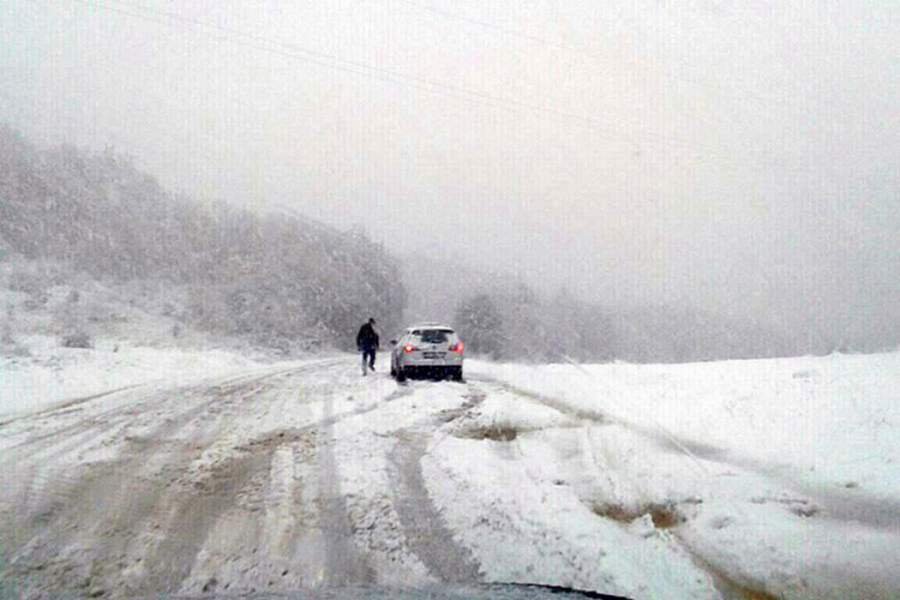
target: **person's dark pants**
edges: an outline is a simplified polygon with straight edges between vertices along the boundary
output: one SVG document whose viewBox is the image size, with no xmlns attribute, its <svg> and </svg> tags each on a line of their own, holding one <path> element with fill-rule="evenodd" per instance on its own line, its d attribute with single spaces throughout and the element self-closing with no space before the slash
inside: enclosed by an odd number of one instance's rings
<svg viewBox="0 0 900 600">
<path fill-rule="evenodd" d="M 376 348 L 362 348 L 362 366 L 363 374 L 365 374 L 367 366 L 370 369 L 374 371 L 374 367 L 376 355 Z"/>
</svg>

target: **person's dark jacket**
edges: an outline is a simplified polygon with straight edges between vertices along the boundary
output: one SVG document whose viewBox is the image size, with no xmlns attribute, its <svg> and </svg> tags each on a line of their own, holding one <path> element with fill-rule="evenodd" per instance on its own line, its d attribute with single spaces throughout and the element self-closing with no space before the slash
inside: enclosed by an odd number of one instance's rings
<svg viewBox="0 0 900 600">
<path fill-rule="evenodd" d="M 370 350 L 375 349 L 380 345 L 379 337 L 370 323 L 365 323 L 360 329 L 357 338 L 357 345 L 360 350 Z"/>
</svg>

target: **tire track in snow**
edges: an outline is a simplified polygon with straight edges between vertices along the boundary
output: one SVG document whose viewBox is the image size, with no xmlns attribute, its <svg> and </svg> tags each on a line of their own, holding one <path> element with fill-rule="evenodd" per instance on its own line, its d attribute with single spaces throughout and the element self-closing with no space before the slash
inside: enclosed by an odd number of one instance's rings
<svg viewBox="0 0 900 600">
<path fill-rule="evenodd" d="M 35 484 L 27 513 L 11 494 L 0 488 L 0 509 L 8 508 L 0 527 L 13 561 L 0 576 L 15 576 L 29 595 L 52 598 L 62 593 L 124 597 L 163 593 L 253 593 L 268 589 L 324 588 L 372 585 L 384 572 L 399 573 L 388 563 L 382 564 L 360 538 L 358 497 L 346 497 L 339 461 L 345 460 L 335 441 L 339 423 L 374 412 L 416 392 L 415 386 L 365 392 L 366 403 L 345 403 L 341 389 L 354 380 L 339 375 L 346 358 L 272 372 L 247 374 L 185 387 L 141 391 L 115 400 L 115 405 L 85 403 L 83 410 L 27 420 L 12 426 L 29 436 L 17 451 L 0 457 L 0 468 L 21 462 L 15 475 Z M 404 534 L 387 540 L 409 545 L 408 556 L 419 555 L 436 576 L 447 581 L 472 581 L 479 574 L 464 550 L 449 545 L 452 538 L 428 498 L 419 461 L 430 439 L 426 427 L 408 450 L 390 456 L 390 444 L 378 455 L 389 482 L 392 457 L 403 491 L 383 490 L 383 499 L 398 515 L 393 531 Z M 297 411 L 281 430 L 277 414 L 289 403 L 311 404 L 310 410 Z M 440 417 L 423 405 L 424 413 L 403 421 L 403 426 Z M 316 377 L 307 378 L 301 374 L 314 369 L 333 369 Z M 83 452 L 94 462 L 84 462 L 75 455 Z"/>
<path fill-rule="evenodd" d="M 188 466 L 197 460 L 227 425 L 227 414 L 210 418 L 204 431 L 186 440 L 173 439 L 179 432 L 193 422 L 206 405 L 202 404 L 181 413 L 141 436 L 126 441 L 117 459 L 86 466 L 62 476 L 46 492 L 33 517 L 16 516 L 16 524 L 34 535 L 13 563 L 21 576 L 35 575 L 31 568 L 38 568 L 39 587 L 71 589 L 73 576 L 84 593 L 92 594 L 114 589 L 125 595 L 163 591 L 174 592 L 188 571 L 205 531 L 226 508 L 233 493 L 240 488 L 265 457 L 233 457 L 201 474 L 189 473 Z M 128 581 L 122 581 L 120 573 L 138 559 L 140 564 Z"/>
<path fill-rule="evenodd" d="M 73 414 L 69 412 L 57 413 L 66 407 L 52 408 L 5 422 L 0 427 L 16 422 L 21 424 L 40 421 L 39 434 L 30 436 L 23 441 L 8 447 L 4 451 L 12 451 L 22 448 L 30 454 L 34 452 L 34 444 L 49 440 L 47 446 L 66 442 L 72 432 L 86 431 L 92 425 L 102 432 L 109 431 L 122 424 L 133 424 L 136 419 L 146 417 L 150 411 L 160 411 L 172 405 L 179 405 L 192 396 L 207 396 L 211 399 L 202 406 L 206 406 L 227 395 L 229 391 L 242 389 L 252 382 L 262 381 L 300 369 L 305 371 L 306 365 L 289 369 L 267 370 L 262 373 L 244 374 L 178 386 L 170 389 L 144 391 L 140 397 L 128 403 L 94 413 Z M 73 401 L 82 404 L 116 395 L 140 387 L 147 388 L 151 384 L 143 384 L 109 391 Z M 61 416 L 67 417 L 60 426 L 53 427 L 55 421 L 59 421 Z"/>
<path fill-rule="evenodd" d="M 391 466 L 390 473 L 392 483 L 393 503 L 399 518 L 407 544 L 427 568 L 444 583 L 472 583 L 481 580 L 480 569 L 471 552 L 454 542 L 452 533 L 446 526 L 443 519 L 429 497 L 420 462 L 428 444 L 428 434 L 407 431 L 399 433 L 401 442 L 396 444 L 388 457 Z"/>
<path fill-rule="evenodd" d="M 333 430 L 334 422 L 333 399 L 329 397 L 324 404 L 321 433 L 318 437 L 317 447 L 318 481 L 320 487 L 319 508 L 320 527 L 324 533 L 326 563 L 322 581 L 326 586 L 346 586 L 370 583 L 374 581 L 374 572 L 357 550 L 353 542 L 353 534 L 346 500 L 341 492 L 338 480 L 338 468 L 333 449 Z"/>
<path fill-rule="evenodd" d="M 134 384 L 120 387 L 86 396 L 61 401 L 51 406 L 31 413 L 19 415 L 4 421 L 0 421 L 0 427 L 6 426 L 17 421 L 48 415 L 58 414 L 64 411 L 72 411 L 79 410 L 78 405 L 139 387 L 143 384 Z"/>
<path fill-rule="evenodd" d="M 178 387 L 170 390 L 146 391 L 132 403 L 95 414 L 80 414 L 75 422 L 28 439 L 4 450 L 0 468 L 5 468 L 21 491 L 17 498 L 11 505 L 18 510 L 26 509 L 31 505 L 31 496 L 49 489 L 49 496 L 38 509 L 38 514 L 45 513 L 61 501 L 66 502 L 78 491 L 68 492 L 69 488 L 77 490 L 76 482 L 84 468 L 65 460 L 66 456 L 76 452 L 106 446 L 111 451 L 129 451 L 135 439 L 152 439 L 164 442 L 186 426 L 196 422 L 196 418 L 207 413 L 215 415 L 219 412 L 210 407 L 215 404 L 230 404 L 238 392 L 246 392 L 250 386 L 298 369 L 294 367 L 273 372 L 244 374 L 219 380 L 210 388 L 209 383 Z M 129 436 L 127 432 L 136 430 L 149 426 L 149 431 L 138 436 Z M 50 420 L 52 416 L 41 413 L 34 417 L 43 422 Z M 311 366 L 303 365 L 298 370 L 306 370 Z M 157 424 L 162 414 L 163 425 Z M 231 392 L 222 397 L 222 390 Z M 211 393 L 210 389 L 217 389 L 219 393 Z M 87 400 L 110 395 L 103 394 Z M 0 500 L 0 511 L 4 504 Z M 177 428 L 172 424 L 181 423 Z"/>
<path fill-rule="evenodd" d="M 238 449 L 199 473 L 188 469 L 230 428 L 236 431 L 241 428 L 239 404 L 267 389 L 260 380 L 325 366 L 319 363 L 247 377 L 208 386 L 194 386 L 188 395 L 181 390 L 160 390 L 152 404 L 166 416 L 144 410 L 135 421 L 141 435 L 121 437 L 116 458 L 91 464 L 73 466 L 46 485 L 42 499 L 31 514 L 24 513 L 19 503 L 0 497 L 0 507 L 16 528 L 4 535 L 14 555 L 7 573 L 24 578 L 37 594 L 49 594 L 51 589 L 82 589 L 85 594 L 113 589 L 175 592 L 189 571 L 209 530 L 233 504 L 234 498 L 256 473 L 266 471 L 274 450 L 263 452 Z M 49 435 L 26 443 L 27 450 L 53 449 L 58 444 Z M 95 416 L 85 415 L 74 431 L 88 434 L 99 427 Z M 33 477 L 25 454 L 15 453 L 25 463 L 14 471 L 18 476 Z M 167 406 L 188 404 L 187 410 L 166 413 Z M 180 431 L 199 424 L 199 429 L 179 438 Z M 130 581 L 120 581 L 121 573 L 130 570 Z M 71 436 L 61 436 L 65 445 L 71 444 Z M 3 461 L 8 468 L 13 457 L 6 455 Z"/>
</svg>

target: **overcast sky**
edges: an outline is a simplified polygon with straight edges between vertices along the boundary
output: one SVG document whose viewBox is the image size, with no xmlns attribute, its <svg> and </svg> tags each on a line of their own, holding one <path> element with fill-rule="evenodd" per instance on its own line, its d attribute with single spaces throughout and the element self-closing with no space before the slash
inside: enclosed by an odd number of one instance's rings
<svg viewBox="0 0 900 600">
<path fill-rule="evenodd" d="M 799 323 L 832 321 L 845 328 L 897 326 L 900 282 L 900 4 L 895 2 L 533 1 L 342 0 L 322 1 L 3 0 L 0 4 L 0 118 L 41 143 L 65 142 L 124 151 L 167 186 L 203 198 L 219 198 L 261 209 L 284 206 L 342 227 L 360 223 L 400 255 L 415 251 L 436 258 L 489 264 L 605 302 L 689 302 L 738 316 L 748 314 Z"/>
</svg>

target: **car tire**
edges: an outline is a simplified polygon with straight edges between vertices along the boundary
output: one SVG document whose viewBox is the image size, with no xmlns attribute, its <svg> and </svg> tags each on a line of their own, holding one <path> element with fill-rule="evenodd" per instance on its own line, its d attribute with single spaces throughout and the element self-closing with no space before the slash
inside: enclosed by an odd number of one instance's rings
<svg viewBox="0 0 900 600">
<path fill-rule="evenodd" d="M 405 382 L 407 379 L 407 375 L 404 369 L 398 367 L 396 370 L 396 380 L 401 383 Z"/>
<path fill-rule="evenodd" d="M 457 382 L 463 382 L 463 373 L 461 365 L 460 367 L 450 367 L 450 379 Z"/>
</svg>

